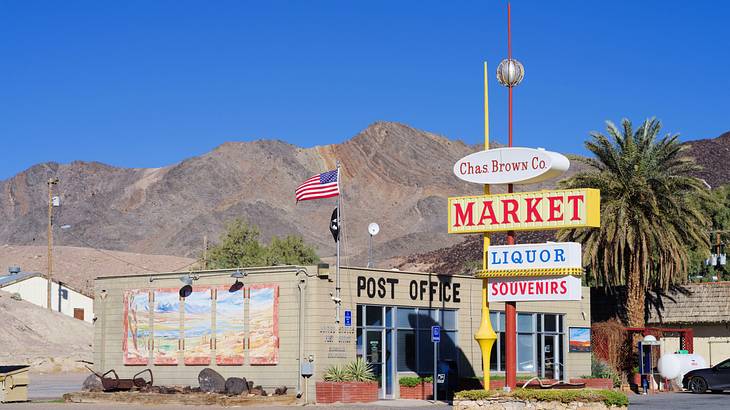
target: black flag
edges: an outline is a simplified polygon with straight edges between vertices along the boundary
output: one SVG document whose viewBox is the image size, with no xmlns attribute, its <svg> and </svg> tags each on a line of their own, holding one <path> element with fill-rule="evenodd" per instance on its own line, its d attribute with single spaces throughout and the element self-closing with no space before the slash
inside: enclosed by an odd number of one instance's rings
<svg viewBox="0 0 730 410">
<path fill-rule="evenodd" d="M 340 226 L 340 224 L 337 217 L 338 210 L 339 209 L 335 208 L 332 214 L 329 228 L 331 232 L 335 242 L 338 242 L 339 238 Z"/>
</svg>

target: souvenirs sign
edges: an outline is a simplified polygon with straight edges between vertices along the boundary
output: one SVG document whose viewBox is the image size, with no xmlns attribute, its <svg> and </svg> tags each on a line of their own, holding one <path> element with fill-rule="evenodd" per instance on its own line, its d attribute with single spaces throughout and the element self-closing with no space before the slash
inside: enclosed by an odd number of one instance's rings
<svg viewBox="0 0 730 410">
<path fill-rule="evenodd" d="M 568 158 L 559 153 L 538 149 L 514 147 L 485 150 L 470 154 L 458 161 L 454 166 L 453 170 L 455 175 L 464 181 L 482 184 L 524 184 L 540 182 L 557 177 L 567 170 L 571 164 Z"/>
<path fill-rule="evenodd" d="M 582 275 L 581 244 L 573 242 L 553 242 L 551 243 L 492 246 L 488 248 L 487 271 L 477 276 L 484 277 L 533 276 Z"/>
<path fill-rule="evenodd" d="M 600 192 L 596 189 L 573 189 L 515 193 L 492 195 L 454 197 L 448 198 L 448 232 L 456 234 L 518 230 L 535 230 L 592 227 L 600 227 Z"/>
<path fill-rule="evenodd" d="M 488 299 L 490 302 L 523 301 L 556 301 L 554 300 L 567 301 L 572 300 L 574 301 L 581 300 L 582 295 L 581 290 L 581 279 L 569 275 L 562 277 L 515 278 L 488 278 Z"/>
</svg>

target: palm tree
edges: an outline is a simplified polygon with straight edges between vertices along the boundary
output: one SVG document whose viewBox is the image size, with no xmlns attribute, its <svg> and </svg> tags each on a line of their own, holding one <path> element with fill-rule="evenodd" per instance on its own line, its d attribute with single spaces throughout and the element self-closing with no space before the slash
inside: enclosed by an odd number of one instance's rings
<svg viewBox="0 0 730 410">
<path fill-rule="evenodd" d="M 678 142 L 678 135 L 658 136 L 662 124 L 655 119 L 646 120 L 635 132 L 629 120 L 623 119 L 620 131 L 612 122 L 607 122 L 608 136 L 595 132 L 590 133 L 592 138 L 584 144 L 595 158 L 578 158 L 590 168 L 560 183 L 563 188 L 599 188 L 601 193 L 601 227 L 594 229 L 564 230 L 558 233 L 559 240 L 576 241 L 583 243 L 584 264 L 588 266 L 598 284 L 606 287 L 627 285 L 626 313 L 628 325 L 632 327 L 644 327 L 646 291 L 653 288 L 664 289 L 685 279 L 689 259 L 688 250 L 690 246 L 708 247 L 707 227 L 709 222 L 702 209 L 702 202 L 711 200 L 703 181 L 688 175 L 699 167 L 693 161 L 682 154 L 684 147 Z"/>
</svg>

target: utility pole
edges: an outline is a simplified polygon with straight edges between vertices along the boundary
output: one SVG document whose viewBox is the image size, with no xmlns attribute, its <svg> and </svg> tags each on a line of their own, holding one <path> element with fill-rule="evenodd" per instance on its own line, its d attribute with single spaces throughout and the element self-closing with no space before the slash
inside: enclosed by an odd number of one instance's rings
<svg viewBox="0 0 730 410">
<path fill-rule="evenodd" d="M 208 242 L 207 235 L 204 235 L 203 240 L 203 259 L 202 264 L 203 270 L 207 270 L 207 258 Z"/>
<path fill-rule="evenodd" d="M 47 309 L 52 310 L 51 300 L 52 294 L 52 270 L 53 266 L 52 251 L 53 242 L 52 227 L 53 222 L 52 217 L 53 202 L 52 189 L 53 185 L 59 184 L 59 179 L 56 177 L 52 177 L 47 181 L 48 189 L 48 231 L 47 235 L 48 241 L 48 256 L 47 260 L 48 264 L 47 281 Z"/>
</svg>

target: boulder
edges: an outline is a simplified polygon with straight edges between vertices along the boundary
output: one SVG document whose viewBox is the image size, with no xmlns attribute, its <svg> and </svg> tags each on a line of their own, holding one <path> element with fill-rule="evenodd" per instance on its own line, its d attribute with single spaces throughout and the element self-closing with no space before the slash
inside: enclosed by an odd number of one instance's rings
<svg viewBox="0 0 730 410">
<path fill-rule="evenodd" d="M 249 390 L 248 388 L 248 384 L 245 378 L 231 377 L 226 380 L 225 385 L 225 393 L 230 396 L 232 396 L 244 394 L 248 394 Z"/>
<path fill-rule="evenodd" d="M 198 378 L 199 385 L 202 392 L 211 393 L 224 393 L 226 389 L 226 380 L 224 377 L 214 370 L 209 368 L 205 368 L 199 373 Z"/>
<path fill-rule="evenodd" d="M 252 390 L 249 392 L 257 396 L 267 396 L 267 392 L 259 385 L 255 386 L 254 386 Z"/>
<path fill-rule="evenodd" d="M 276 387 L 274 391 L 274 395 L 285 395 L 287 391 L 287 387 L 285 386 L 278 386 L 280 387 Z"/>
<path fill-rule="evenodd" d="M 84 381 L 82 385 L 82 391 L 95 392 L 99 392 L 103 391 L 102 381 L 95 375 L 91 373 Z"/>
</svg>

